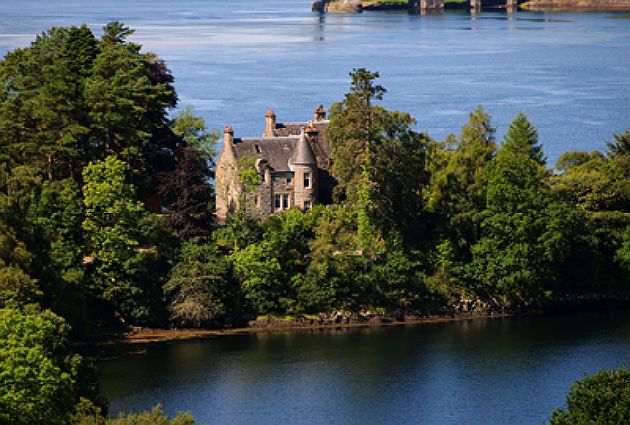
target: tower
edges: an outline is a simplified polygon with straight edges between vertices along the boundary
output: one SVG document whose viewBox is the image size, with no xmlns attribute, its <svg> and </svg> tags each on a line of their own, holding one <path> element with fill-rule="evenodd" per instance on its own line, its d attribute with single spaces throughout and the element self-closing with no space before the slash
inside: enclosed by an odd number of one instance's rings
<svg viewBox="0 0 630 425">
<path fill-rule="evenodd" d="M 297 142 L 295 152 L 289 163 L 290 167 L 294 173 L 295 182 L 294 185 L 294 205 L 305 210 L 311 208 L 317 199 L 317 189 L 318 185 L 317 172 L 318 172 L 316 162 L 311 148 L 303 130 Z"/>
</svg>

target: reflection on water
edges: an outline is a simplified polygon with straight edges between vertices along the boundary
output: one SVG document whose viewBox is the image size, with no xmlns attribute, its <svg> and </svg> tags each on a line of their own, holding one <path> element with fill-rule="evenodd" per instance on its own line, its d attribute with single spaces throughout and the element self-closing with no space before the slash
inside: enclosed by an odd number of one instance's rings
<svg viewBox="0 0 630 425">
<path fill-rule="evenodd" d="M 99 366 L 103 392 L 112 400 L 112 410 L 145 408 L 159 401 L 170 411 L 187 408 L 199 419 L 208 423 L 235 424 L 259 423 L 268 424 L 359 424 L 372 423 L 509 424 L 538 423 L 547 418 L 553 407 L 560 405 L 571 382 L 602 368 L 614 368 L 630 363 L 630 316 L 626 313 L 523 318 L 366 329 L 264 333 L 179 343 L 151 348 L 147 354 L 106 361 Z"/>
<path fill-rule="evenodd" d="M 348 86 L 348 72 L 361 65 L 381 72 L 382 83 L 389 91 L 385 106 L 408 111 L 418 118 L 418 128 L 439 139 L 459 129 L 469 111 L 481 103 L 491 111 L 500 136 L 513 117 L 524 108 L 539 128 L 543 145 L 551 162 L 564 150 L 602 148 L 612 132 L 630 128 L 630 30 L 627 13 L 554 13 L 485 11 L 473 17 L 459 9 L 436 15 L 413 15 L 403 12 L 374 12 L 357 15 L 322 15 L 310 12 L 306 0 L 198 0 L 166 1 L 113 0 L 106 2 L 94 0 L 26 0 L 17 7 L 11 2 L 0 2 L 0 53 L 28 43 L 34 35 L 52 26 L 86 23 L 96 30 L 109 21 L 119 19 L 137 29 L 133 39 L 165 58 L 173 70 L 182 105 L 193 105 L 212 127 L 221 128 L 227 123 L 234 125 L 237 136 L 256 135 L 263 130 L 263 113 L 272 106 L 282 121 L 307 120 L 318 103 L 329 104 L 340 99 Z"/>
</svg>

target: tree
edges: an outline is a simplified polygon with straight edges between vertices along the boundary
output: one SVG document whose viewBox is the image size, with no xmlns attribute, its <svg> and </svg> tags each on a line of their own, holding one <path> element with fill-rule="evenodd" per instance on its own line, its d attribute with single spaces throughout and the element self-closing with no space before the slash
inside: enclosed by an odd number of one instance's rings
<svg viewBox="0 0 630 425">
<path fill-rule="evenodd" d="M 557 254 L 554 249 L 563 239 L 563 235 L 553 237 L 547 232 L 558 230 L 550 226 L 551 205 L 547 171 L 527 152 L 514 151 L 510 145 L 502 145 L 496 157 L 489 166 L 486 208 L 481 214 L 481 238 L 471 249 L 474 257 L 470 267 L 474 275 L 483 285 L 481 290 L 497 291 L 508 302 L 537 299 L 543 295 L 546 281 L 553 280 L 551 265 Z M 549 240 L 548 248 L 551 252 L 545 252 L 544 240 Z"/>
<path fill-rule="evenodd" d="M 622 367 L 617 370 L 603 370 L 591 376 L 585 375 L 583 379 L 574 383 L 568 393 L 566 399 L 566 409 L 560 408 L 553 411 L 549 425 L 575 425 L 598 424 L 606 425 L 627 424 L 630 420 L 630 371 Z"/>
<path fill-rule="evenodd" d="M 589 152 L 579 151 L 569 151 L 560 155 L 558 159 L 555 164 L 555 169 L 560 172 L 564 172 L 572 168 L 580 166 L 590 161 L 599 159 L 603 159 L 603 155 L 598 151 Z"/>
<path fill-rule="evenodd" d="M 164 286 L 165 293 L 170 300 L 169 307 L 170 317 L 172 322 L 181 326 L 190 326 L 197 327 L 224 324 L 229 314 L 234 312 L 229 310 L 237 296 L 234 290 L 235 285 L 231 278 L 231 271 L 227 258 L 219 253 L 214 245 L 197 241 L 192 241 L 187 243 L 182 247 L 179 259 L 171 271 L 169 280 Z"/>
<path fill-rule="evenodd" d="M 529 120 L 524 112 L 520 112 L 510 124 L 502 143 L 502 148 L 507 149 L 515 153 L 527 155 L 532 159 L 543 165 L 547 162 L 543 154 L 542 147 L 538 142 L 538 131 Z"/>
<path fill-rule="evenodd" d="M 32 305 L 21 308 L 10 306 L 0 309 L 0 423 L 8 423 L 16 425 L 44 425 L 67 424 L 78 398 L 79 384 L 80 356 L 70 354 L 68 348 L 68 328 L 63 319 L 48 310 L 41 311 Z"/>
<path fill-rule="evenodd" d="M 478 240 L 480 231 L 479 226 L 478 214 L 485 209 L 486 201 L 486 189 L 488 178 L 487 166 L 496 153 L 496 145 L 494 137 L 495 130 L 491 123 L 490 115 L 480 105 L 469 116 L 468 121 L 463 127 L 454 149 L 440 160 L 447 163 L 445 167 L 439 167 L 434 164 L 428 166 L 434 170 L 426 208 L 444 218 L 446 228 L 444 231 L 453 242 L 456 258 L 466 261 L 470 259 L 470 247 Z M 431 158 L 442 158 L 442 155 L 433 154 Z M 445 147 L 452 146 L 452 142 L 448 142 Z"/>
<path fill-rule="evenodd" d="M 626 273 L 630 273 L 630 224 L 625 230 L 623 237 L 623 242 L 620 248 L 616 251 L 615 259 L 617 262 Z"/>
<path fill-rule="evenodd" d="M 83 173 L 85 184 L 83 189 L 85 212 L 85 218 L 82 224 L 89 254 L 83 262 L 92 266 L 90 278 L 98 297 L 110 303 L 123 317 L 137 319 L 149 315 L 147 308 L 142 303 L 143 288 L 137 286 L 133 273 L 136 266 L 141 260 L 143 256 L 150 255 L 151 251 L 142 246 L 140 240 L 142 222 L 146 215 L 143 204 L 135 200 L 135 191 L 132 185 L 126 182 L 127 164 L 111 156 L 102 161 L 88 164 Z"/>
<path fill-rule="evenodd" d="M 181 141 L 180 145 L 176 148 L 174 169 L 163 173 L 160 178 L 161 183 L 158 190 L 166 217 L 162 224 L 183 239 L 209 235 L 213 221 L 213 206 L 214 194 L 212 185 L 215 150 L 217 138 L 216 134 L 207 132 L 203 119 L 193 115 L 191 109 L 186 109 L 171 122 L 171 127 L 174 133 Z"/>
<path fill-rule="evenodd" d="M 285 294 L 287 284 L 283 280 L 282 267 L 268 243 L 261 242 L 248 245 L 243 249 L 236 250 L 230 256 L 230 260 L 233 266 L 235 275 L 240 282 L 245 297 L 251 304 L 256 314 L 262 314 L 285 313 L 288 299 Z"/>
<path fill-rule="evenodd" d="M 352 81 L 350 89 L 343 102 L 331 106 L 331 121 L 327 131 L 333 153 L 333 172 L 338 180 L 338 185 L 335 189 L 339 200 L 343 200 L 356 209 L 359 221 L 359 238 L 366 248 L 375 234 L 386 233 L 393 228 L 406 233 L 418 227 L 418 219 L 423 209 L 422 192 L 428 178 L 425 168 L 425 153 L 427 137 L 412 130 L 415 120 L 407 113 L 387 110 L 373 104 L 374 100 L 381 100 L 387 91 L 375 82 L 379 75 L 360 68 L 351 72 Z"/>
<path fill-rule="evenodd" d="M 193 417 L 187 412 L 178 412 L 175 417 L 169 418 L 164 412 L 160 404 L 149 410 L 136 413 L 121 413 L 115 418 L 108 419 L 102 416 L 99 409 L 95 409 L 87 403 L 87 406 L 80 406 L 84 409 L 78 411 L 73 418 L 72 425 L 195 425 L 196 423 Z"/>
</svg>

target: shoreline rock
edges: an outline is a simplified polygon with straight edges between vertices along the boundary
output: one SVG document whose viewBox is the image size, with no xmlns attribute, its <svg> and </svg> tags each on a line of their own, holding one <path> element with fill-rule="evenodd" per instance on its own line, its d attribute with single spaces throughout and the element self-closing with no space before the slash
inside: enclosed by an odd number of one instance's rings
<svg viewBox="0 0 630 425">
<path fill-rule="evenodd" d="M 578 11 L 583 11 L 587 10 L 594 11 L 630 11 L 630 0 L 551 0 L 530 0 L 518 6 L 524 9 L 534 11 L 569 11 L 573 10 Z"/>
<path fill-rule="evenodd" d="M 356 0 L 347 1 L 323 0 L 317 0 L 312 3 L 311 10 L 319 12 L 331 13 L 348 14 L 361 13 L 363 9 L 363 6 L 361 2 Z"/>
</svg>

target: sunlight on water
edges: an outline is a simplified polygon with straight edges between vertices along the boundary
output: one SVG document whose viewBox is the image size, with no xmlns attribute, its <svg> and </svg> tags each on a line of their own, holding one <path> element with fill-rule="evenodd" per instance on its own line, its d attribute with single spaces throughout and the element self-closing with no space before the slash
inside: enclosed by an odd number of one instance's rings
<svg viewBox="0 0 630 425">
<path fill-rule="evenodd" d="M 182 106 L 195 106 L 211 128 L 221 128 L 231 122 L 238 136 L 258 135 L 262 131 L 264 111 L 273 106 L 280 121 L 302 121 L 310 118 L 314 105 L 339 101 L 348 87 L 348 71 L 361 66 L 379 71 L 388 93 L 384 102 L 387 107 L 408 111 L 418 119 L 418 127 L 437 139 L 459 130 L 467 115 L 477 104 L 483 104 L 492 112 L 499 138 L 513 117 L 524 109 L 538 127 L 550 163 L 566 149 L 601 149 L 612 134 L 630 127 L 630 28 L 627 13 L 547 13 L 519 12 L 510 16 L 499 11 L 485 12 L 473 17 L 459 10 L 433 16 L 416 16 L 401 12 L 364 13 L 359 15 L 319 15 L 309 11 L 309 2 L 301 0 L 233 0 L 226 2 L 201 0 L 167 1 L 64 1 L 27 0 L 17 7 L 11 2 L 0 3 L 0 52 L 24 45 L 51 26 L 87 23 L 99 34 L 101 26 L 112 20 L 121 20 L 137 30 L 132 39 L 166 59 L 174 74 Z"/>
</svg>

